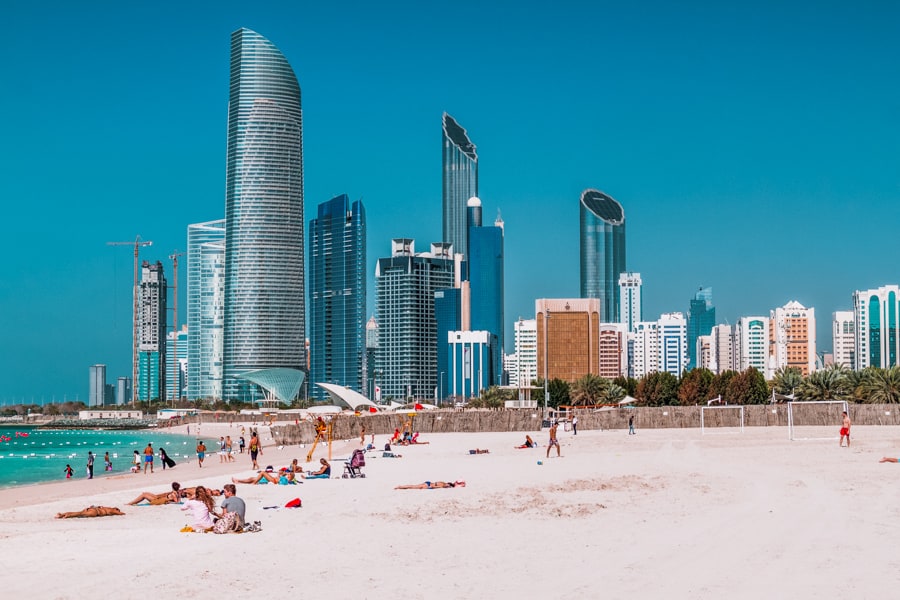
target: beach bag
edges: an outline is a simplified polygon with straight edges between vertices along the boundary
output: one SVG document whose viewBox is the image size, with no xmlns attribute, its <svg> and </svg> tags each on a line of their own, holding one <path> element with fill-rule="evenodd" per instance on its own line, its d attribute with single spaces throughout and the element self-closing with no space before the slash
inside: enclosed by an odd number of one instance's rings
<svg viewBox="0 0 900 600">
<path fill-rule="evenodd" d="M 228 512 L 215 522 L 213 529 L 213 533 L 220 534 L 230 533 L 242 529 L 242 525 L 239 521 L 237 513 L 232 512 Z"/>
</svg>

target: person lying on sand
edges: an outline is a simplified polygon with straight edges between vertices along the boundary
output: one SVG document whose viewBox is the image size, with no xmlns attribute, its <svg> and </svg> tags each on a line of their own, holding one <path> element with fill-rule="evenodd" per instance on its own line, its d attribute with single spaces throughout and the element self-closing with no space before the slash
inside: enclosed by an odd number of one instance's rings
<svg viewBox="0 0 900 600">
<path fill-rule="evenodd" d="M 60 519 L 77 518 L 125 515 L 122 511 L 116 507 L 95 506 L 91 506 L 79 511 L 58 513 L 55 518 Z"/>
<path fill-rule="evenodd" d="M 891 457 L 882 457 L 879 461 L 879 463 L 883 463 L 887 462 L 896 463 L 900 462 L 900 459 Z"/>
<path fill-rule="evenodd" d="M 447 482 L 439 481 L 431 482 L 427 481 L 421 484 L 403 485 L 397 486 L 393 489 L 429 489 L 448 488 L 465 487 L 467 482 L 463 481 Z"/>
<path fill-rule="evenodd" d="M 529 436 L 531 435 L 526 435 L 526 439 L 524 444 L 518 446 L 514 446 L 515 450 L 516 449 L 535 448 L 535 443 L 531 437 Z"/>
<path fill-rule="evenodd" d="M 481 449 L 477 448 L 473 450 L 469 450 L 469 454 L 486 454 L 490 452 L 488 449 Z"/>
<path fill-rule="evenodd" d="M 253 484 L 261 484 L 265 485 L 271 483 L 278 485 L 292 485 L 296 483 L 295 478 L 295 474 L 291 472 L 283 471 L 276 475 L 270 472 L 262 471 L 255 476 L 243 479 L 232 478 L 232 483 Z"/>
<path fill-rule="evenodd" d="M 308 479 L 325 479 L 330 478 L 331 466 L 325 458 L 320 458 L 320 470 L 313 472 L 309 472 L 305 474 L 301 473 L 301 477 Z"/>
<path fill-rule="evenodd" d="M 185 491 L 181 490 L 179 482 L 172 482 L 171 486 L 172 490 L 167 492 L 156 494 L 149 492 L 143 492 L 136 498 L 127 504 L 131 505 L 136 505 L 146 500 L 150 505 L 162 505 L 180 502 L 185 495 Z"/>
</svg>

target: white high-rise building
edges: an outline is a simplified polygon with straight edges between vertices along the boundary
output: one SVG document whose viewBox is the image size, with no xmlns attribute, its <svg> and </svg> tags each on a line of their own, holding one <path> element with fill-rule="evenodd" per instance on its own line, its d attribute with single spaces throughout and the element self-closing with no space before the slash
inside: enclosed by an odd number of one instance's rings
<svg viewBox="0 0 900 600">
<path fill-rule="evenodd" d="M 520 319 L 513 324 L 514 326 L 515 352 L 517 367 L 517 376 L 515 380 L 510 373 L 510 385 L 528 386 L 538 378 L 537 367 L 537 325 L 535 319 Z"/>
<path fill-rule="evenodd" d="M 773 373 L 769 366 L 769 318 L 760 316 L 741 317 L 736 327 L 735 337 L 737 358 L 736 363 L 740 372 L 752 367 L 762 373 L 767 380 L 772 378 Z"/>
<path fill-rule="evenodd" d="M 739 366 L 735 360 L 736 356 L 735 329 L 732 325 L 722 324 L 713 327 L 710 337 L 710 343 L 709 370 L 716 374 L 720 374 L 726 371 L 735 371 L 739 370 Z"/>
<path fill-rule="evenodd" d="M 687 365 L 687 321 L 683 313 L 679 312 L 661 314 L 658 324 L 658 339 L 659 371 L 669 373 L 679 378 Z"/>
<path fill-rule="evenodd" d="M 187 303 L 188 325 L 187 396 L 189 400 L 208 399 L 221 399 L 223 395 L 223 364 L 225 281 L 225 219 L 188 225 L 187 254 Z"/>
<path fill-rule="evenodd" d="M 791 301 L 784 306 L 770 311 L 770 367 L 773 373 L 779 369 L 797 368 L 805 378 L 816 369 L 816 328 L 815 309 L 805 307 L 797 301 Z"/>
<path fill-rule="evenodd" d="M 639 379 L 651 373 L 659 371 L 659 363 L 658 322 L 636 322 L 632 332 L 628 334 L 629 346 L 629 377 Z"/>
<path fill-rule="evenodd" d="M 835 365 L 842 365 L 848 368 L 854 368 L 856 361 L 855 342 L 856 344 L 854 311 L 834 311 L 832 321 L 833 359 Z"/>
<path fill-rule="evenodd" d="M 635 324 L 642 321 L 642 281 L 639 273 L 633 273 L 625 272 L 620 274 L 618 282 L 620 297 L 620 313 L 619 322 L 625 325 L 627 332 L 631 332 Z"/>
<path fill-rule="evenodd" d="M 861 370 L 871 366 L 882 368 L 887 368 L 897 365 L 900 357 L 900 297 L 900 288 L 896 285 L 888 285 L 879 288 L 854 292 L 853 297 L 856 341 L 855 350 L 855 370 Z"/>
</svg>

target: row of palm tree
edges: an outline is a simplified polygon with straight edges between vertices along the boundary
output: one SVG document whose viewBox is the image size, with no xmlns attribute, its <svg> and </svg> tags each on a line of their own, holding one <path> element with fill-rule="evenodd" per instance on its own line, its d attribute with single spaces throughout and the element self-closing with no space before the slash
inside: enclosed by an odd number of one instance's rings
<svg viewBox="0 0 900 600">
<path fill-rule="evenodd" d="M 583 406 L 616 404 L 628 396 L 635 398 L 636 404 L 648 406 L 700 405 L 717 398 L 728 404 L 763 404 L 772 401 L 774 393 L 778 399 L 792 399 L 797 401 L 840 400 L 862 403 L 891 404 L 900 403 L 900 365 L 885 369 L 871 367 L 857 372 L 838 365 L 812 373 L 805 378 L 797 368 L 779 369 L 771 382 L 767 382 L 762 374 L 753 367 L 741 372 L 727 371 L 719 374 L 700 368 L 685 372 L 680 379 L 669 373 L 651 373 L 638 380 L 632 378 L 618 377 L 612 380 L 589 374 L 572 383 L 557 379 L 550 380 L 547 384 L 550 408 L 565 405 Z M 494 387 L 484 391 L 480 397 L 469 402 L 469 406 L 491 408 L 503 406 L 504 400 L 514 400 L 517 392 Z M 544 388 L 544 380 L 538 379 L 531 384 L 535 387 Z"/>
</svg>

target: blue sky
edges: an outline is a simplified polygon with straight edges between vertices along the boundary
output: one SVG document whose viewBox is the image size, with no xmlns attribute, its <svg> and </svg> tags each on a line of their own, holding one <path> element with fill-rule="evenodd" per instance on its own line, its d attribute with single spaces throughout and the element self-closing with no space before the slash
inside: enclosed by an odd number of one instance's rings
<svg viewBox="0 0 900 600">
<path fill-rule="evenodd" d="M 155 243 L 141 257 L 171 265 L 167 255 L 185 249 L 187 224 L 224 217 L 225 147 L 230 32 L 245 25 L 274 42 L 293 65 L 303 91 L 306 221 L 319 203 L 344 192 L 367 208 L 370 274 L 376 258 L 388 255 L 392 237 L 414 237 L 422 250 L 441 236 L 440 116 L 446 109 L 468 130 L 479 151 L 481 196 L 488 221 L 500 210 L 506 225 L 506 318 L 533 317 L 535 298 L 578 296 L 578 200 L 585 187 L 599 188 L 623 203 L 627 224 L 627 268 L 643 274 L 645 319 L 686 308 L 697 286 L 711 286 L 720 323 L 763 313 L 794 299 L 817 310 L 820 349 L 831 349 L 830 312 L 850 308 L 852 291 L 900 282 L 900 82 L 900 6 L 895 2 L 818 3 L 521 2 L 394 2 L 36 3 L 12 1 L 0 8 L 5 33 L 0 39 L 0 112 L 5 116 L 0 154 L 4 216 L 0 230 L 0 403 L 87 398 L 89 365 L 105 362 L 111 379 L 130 374 L 132 253 L 105 243 L 141 236 Z M 181 269 L 179 321 L 185 321 L 185 269 Z"/>
</svg>

